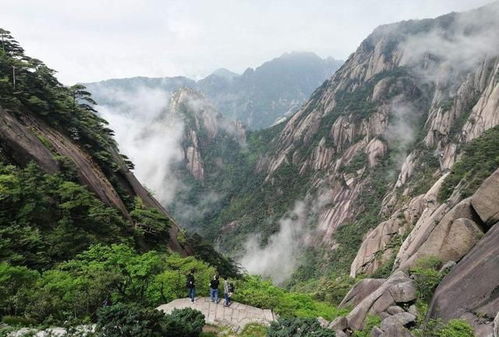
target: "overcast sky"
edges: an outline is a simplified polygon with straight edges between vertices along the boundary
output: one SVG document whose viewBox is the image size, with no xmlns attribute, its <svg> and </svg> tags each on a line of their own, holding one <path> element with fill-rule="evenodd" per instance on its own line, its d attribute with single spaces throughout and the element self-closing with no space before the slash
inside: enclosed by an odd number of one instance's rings
<svg viewBox="0 0 499 337">
<path fill-rule="evenodd" d="M 182 75 L 199 78 L 221 67 L 240 72 L 289 51 L 312 51 L 323 57 L 332 56 L 338 59 L 345 59 L 376 26 L 401 20 L 433 17 L 453 11 L 467 10 L 491 2 L 487 0 L 176 0 L 87 0 L 83 1 L 67 0 L 0 0 L 0 27 L 9 30 L 25 49 L 28 55 L 42 60 L 49 66 L 57 70 L 59 79 L 65 84 L 135 76 L 148 76 L 153 77 Z"/>
</svg>

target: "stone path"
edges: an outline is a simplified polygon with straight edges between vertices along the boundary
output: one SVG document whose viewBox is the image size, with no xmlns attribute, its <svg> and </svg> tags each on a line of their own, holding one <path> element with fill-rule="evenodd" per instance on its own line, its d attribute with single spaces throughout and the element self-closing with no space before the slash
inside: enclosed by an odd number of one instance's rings
<svg viewBox="0 0 499 337">
<path fill-rule="evenodd" d="M 175 300 L 167 304 L 161 305 L 157 309 L 169 314 L 175 309 L 192 308 L 201 311 L 205 316 L 205 321 L 209 324 L 228 326 L 237 331 L 242 330 L 246 324 L 253 323 L 258 323 L 268 325 L 277 318 L 271 310 L 258 308 L 234 302 L 228 307 L 223 307 L 223 298 L 218 304 L 212 303 L 208 297 L 199 297 L 193 304 L 188 298 Z"/>
</svg>

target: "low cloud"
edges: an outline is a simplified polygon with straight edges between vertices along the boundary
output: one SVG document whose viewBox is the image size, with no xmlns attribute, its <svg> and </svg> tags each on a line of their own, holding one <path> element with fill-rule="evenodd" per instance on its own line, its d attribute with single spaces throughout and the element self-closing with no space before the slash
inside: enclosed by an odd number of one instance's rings
<svg viewBox="0 0 499 337">
<path fill-rule="evenodd" d="M 290 278 L 299 265 L 301 256 L 305 248 L 308 244 L 307 239 L 315 236 L 314 233 L 316 226 L 317 217 L 322 208 L 330 203 L 330 196 L 325 193 L 321 193 L 315 198 L 308 197 L 303 200 L 295 202 L 293 209 L 286 213 L 279 221 L 279 231 L 271 236 L 268 240 L 266 246 L 261 247 L 261 235 L 257 234 L 249 237 L 245 245 L 245 255 L 237 261 L 250 273 L 260 275 L 265 278 L 270 278 L 275 284 L 281 284 Z"/>
<path fill-rule="evenodd" d="M 104 93 L 113 99 L 113 104 L 97 106 L 99 113 L 110 123 L 110 127 L 115 131 L 117 141 L 121 152 L 128 156 L 135 164 L 135 173 L 138 178 L 160 201 L 164 205 L 171 203 L 177 191 L 183 187 L 181 182 L 177 180 L 174 174 L 173 167 L 183 160 L 183 151 L 181 145 L 184 129 L 184 124 L 182 120 L 170 116 L 167 120 L 163 119 L 168 107 L 169 94 L 164 91 L 147 88 L 136 88 L 138 89 L 124 91 L 120 90 Z"/>
<path fill-rule="evenodd" d="M 418 119 L 419 117 L 416 109 L 408 102 L 404 101 L 399 98 L 397 98 L 392 101 L 391 107 L 390 122 L 384 134 L 384 136 L 390 148 L 395 154 L 394 159 L 397 169 L 400 169 L 408 153 L 416 138 L 417 132 Z"/>
<path fill-rule="evenodd" d="M 478 64 L 488 57 L 499 55 L 499 45 L 497 41 L 497 33 L 499 29 L 499 3 L 495 2 L 489 6 L 468 12 L 453 14 L 453 19 L 449 15 L 445 20 L 441 18 L 438 24 L 423 32 L 411 35 L 402 45 L 403 56 L 401 61 L 402 65 L 416 66 L 416 70 L 423 79 L 431 82 L 444 84 L 452 81 L 455 77 L 472 70 Z"/>
</svg>

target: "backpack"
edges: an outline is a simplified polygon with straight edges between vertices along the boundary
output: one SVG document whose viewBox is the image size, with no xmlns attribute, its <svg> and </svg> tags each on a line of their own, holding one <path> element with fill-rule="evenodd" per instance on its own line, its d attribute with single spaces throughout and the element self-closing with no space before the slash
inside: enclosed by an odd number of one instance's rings
<svg viewBox="0 0 499 337">
<path fill-rule="evenodd" d="M 233 283 L 229 283 L 228 290 L 229 288 L 229 292 L 234 293 L 235 289 L 234 285 Z"/>
</svg>

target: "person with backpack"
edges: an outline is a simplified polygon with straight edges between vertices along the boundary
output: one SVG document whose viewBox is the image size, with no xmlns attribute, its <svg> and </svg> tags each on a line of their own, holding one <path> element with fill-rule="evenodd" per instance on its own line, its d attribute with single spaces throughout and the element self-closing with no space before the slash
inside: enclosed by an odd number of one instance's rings
<svg viewBox="0 0 499 337">
<path fill-rule="evenodd" d="M 231 298 L 233 295 L 235 288 L 232 282 L 231 283 L 227 277 L 224 282 L 224 297 L 225 299 L 224 306 L 230 306 L 232 302 L 231 299 Z"/>
<path fill-rule="evenodd" d="M 193 268 L 187 276 L 186 286 L 188 290 L 188 296 L 191 300 L 192 303 L 193 301 L 194 303 L 196 294 L 195 287 L 195 281 L 194 274 L 195 270 Z"/>
<path fill-rule="evenodd" d="M 210 295 L 211 301 L 218 304 L 218 296 L 219 280 L 219 276 L 217 273 L 210 282 Z"/>
</svg>

